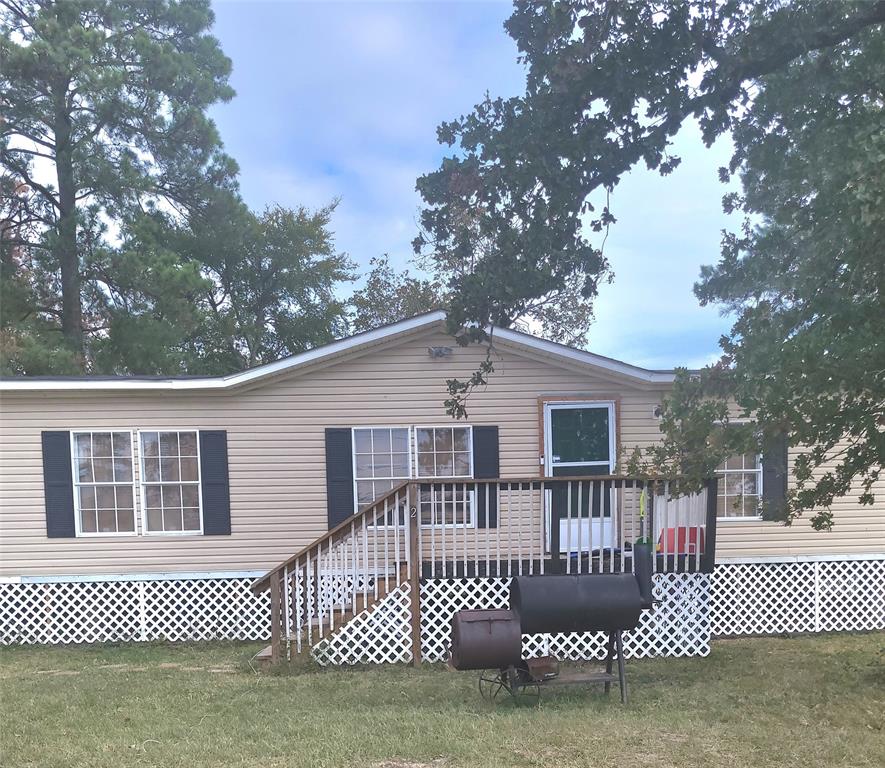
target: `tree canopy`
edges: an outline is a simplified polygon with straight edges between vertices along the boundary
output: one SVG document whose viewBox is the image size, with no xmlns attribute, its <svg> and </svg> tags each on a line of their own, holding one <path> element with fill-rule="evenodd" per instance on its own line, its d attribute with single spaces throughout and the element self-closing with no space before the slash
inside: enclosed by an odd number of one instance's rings
<svg viewBox="0 0 885 768">
<path fill-rule="evenodd" d="M 2 371 L 16 374 L 229 372 L 327 341 L 345 331 L 346 309 L 334 290 L 352 276 L 349 260 L 335 252 L 329 224 L 334 205 L 316 212 L 271 207 L 261 215 L 250 212 L 238 197 L 235 161 L 226 155 L 207 108 L 234 96 L 228 80 L 232 65 L 209 32 L 214 19 L 208 0 L 1 0 L 0 5 L 0 75 L 2 190 L 2 237 L 0 241 L 0 336 L 3 342 Z"/>
<path fill-rule="evenodd" d="M 425 279 L 413 277 L 408 270 L 398 272 L 390 264 L 387 254 L 371 258 L 364 286 L 354 293 L 350 300 L 353 317 L 353 329 L 358 332 L 369 330 L 442 307 L 445 302 L 444 292 L 439 279 Z"/>
<path fill-rule="evenodd" d="M 58 300 L 36 303 L 39 314 L 56 317 L 74 369 L 85 365 L 84 338 L 97 328 L 107 331 L 104 316 L 116 289 L 107 266 L 109 229 L 138 226 L 138 218 L 157 209 L 185 213 L 198 212 L 221 189 L 232 188 L 236 165 L 223 153 L 214 123 L 204 114 L 207 107 L 234 95 L 227 81 L 231 65 L 207 30 L 213 18 L 207 0 L 186 3 L 161 1 L 148 3 L 111 0 L 53 1 L 47 0 L 3 0 L 0 94 L 4 115 L 0 153 L 5 171 L 28 185 L 28 221 L 38 225 L 37 239 L 16 244 L 39 250 L 29 266 L 37 280 L 57 281 Z M 162 262 L 146 273 L 163 272 L 161 280 L 192 278 L 187 269 L 174 276 Z M 49 181 L 40 172 L 40 166 L 51 168 Z M 11 232 L 4 240 L 21 239 Z"/>
<path fill-rule="evenodd" d="M 779 515 L 788 520 L 811 506 L 822 507 L 815 524 L 828 526 L 827 505 L 859 478 L 867 488 L 860 500 L 868 504 L 883 458 L 882 248 L 883 32 L 885 2 L 690 0 L 633 3 L 620 0 L 518 0 L 505 27 L 516 42 L 527 69 L 526 94 L 509 99 L 487 97 L 472 113 L 440 126 L 438 138 L 458 151 L 418 182 L 425 201 L 422 223 L 434 248 L 475 258 L 469 271 L 453 283 L 451 330 L 469 327 L 468 339 L 481 339 L 487 322 L 506 326 L 520 316 L 526 306 L 572 284 L 590 301 L 610 272 L 599 232 L 615 222 L 605 194 L 638 162 L 667 175 L 680 163 L 671 151 L 671 139 L 687 120 L 698 121 L 706 144 L 729 132 L 735 143 L 734 157 L 722 178 L 738 175 L 743 192 L 725 199 L 726 207 L 749 216 L 743 230 L 725 235 L 719 264 L 704 269 L 696 291 L 700 301 L 720 303 L 736 317 L 718 365 L 698 376 L 683 373 L 665 412 L 666 444 L 645 459 L 671 471 L 706 474 L 737 444 L 763 444 L 774 432 L 787 431 L 793 444 L 812 444 L 796 467 L 798 486 Z M 734 398 L 750 425 L 728 430 L 727 399 Z"/>
</svg>

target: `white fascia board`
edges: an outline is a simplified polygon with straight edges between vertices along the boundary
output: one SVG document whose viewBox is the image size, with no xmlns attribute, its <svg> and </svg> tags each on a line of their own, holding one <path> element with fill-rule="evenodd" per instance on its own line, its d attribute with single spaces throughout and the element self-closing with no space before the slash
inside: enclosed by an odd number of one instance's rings
<svg viewBox="0 0 885 768">
<path fill-rule="evenodd" d="M 445 320 L 445 312 L 435 311 L 321 346 L 303 353 L 227 376 L 198 378 L 173 378 L 152 380 L 120 379 L 33 380 L 25 378 L 0 381 L 0 391 L 89 391 L 222 390 L 229 389 L 280 373 L 286 372 L 360 347 L 382 341 L 395 335 L 426 327 Z"/>
<path fill-rule="evenodd" d="M 645 369 L 592 353 L 563 345 L 510 329 L 496 328 L 492 329 L 492 340 L 498 339 L 581 364 L 605 370 L 647 383 L 672 383 L 676 377 L 673 371 L 653 371 Z"/>
<path fill-rule="evenodd" d="M 445 311 L 439 310 L 333 342 L 281 360 L 227 376 L 192 378 L 171 378 L 148 380 L 135 378 L 54 380 L 8 379 L 0 381 L 0 391 L 10 392 L 23 391 L 47 392 L 54 391 L 209 391 L 230 389 L 332 357 L 401 334 L 446 321 Z M 499 339 L 531 350 L 617 374 L 646 383 L 672 383 L 674 379 L 673 371 L 652 371 L 509 329 L 495 327 L 489 330 L 493 339 Z"/>
</svg>

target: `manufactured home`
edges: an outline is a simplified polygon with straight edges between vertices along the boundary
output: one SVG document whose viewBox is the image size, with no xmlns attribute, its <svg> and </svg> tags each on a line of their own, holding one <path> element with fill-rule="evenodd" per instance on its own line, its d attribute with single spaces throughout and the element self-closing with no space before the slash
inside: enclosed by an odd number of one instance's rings
<svg viewBox="0 0 885 768">
<path fill-rule="evenodd" d="M 459 347 L 445 332 L 445 315 L 435 311 L 231 376 L 206 378 L 97 377 L 4 379 L 0 392 L 0 643 L 53 643 L 159 639 L 272 638 L 272 654 L 304 652 L 326 663 L 443 659 L 452 611 L 503 604 L 511 575 L 632 569 L 632 543 L 646 539 L 656 548 L 656 589 L 661 602 L 627 644 L 632 655 L 707 653 L 714 636 L 885 627 L 885 481 L 879 484 L 876 506 L 861 506 L 855 493 L 835 502 L 833 531 L 816 533 L 804 519 L 789 527 L 760 519 L 760 502 L 785 493 L 789 458 L 730 457 L 700 493 L 678 498 L 667 485 L 623 476 L 618 463 L 635 448 L 661 440 L 657 410 L 672 384 L 673 371 L 652 371 L 508 329 L 493 329 L 491 383 L 470 395 L 467 419 L 454 421 L 445 414 L 446 379 L 469 376 L 486 355 L 484 346 Z M 576 658 L 594 657 L 601 649 L 597 637 L 527 638 L 542 650 Z"/>
</svg>

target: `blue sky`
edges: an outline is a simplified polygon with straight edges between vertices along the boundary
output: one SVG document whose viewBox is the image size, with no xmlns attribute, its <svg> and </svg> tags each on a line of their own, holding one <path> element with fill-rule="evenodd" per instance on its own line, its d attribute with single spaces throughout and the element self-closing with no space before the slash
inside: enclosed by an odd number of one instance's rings
<svg viewBox="0 0 885 768">
<path fill-rule="evenodd" d="M 414 188 L 416 177 L 435 168 L 446 150 L 435 141 L 438 123 L 468 112 L 486 93 L 505 96 L 521 93 L 524 80 L 515 45 L 501 27 L 511 10 L 507 2 L 304 3 L 215 0 L 216 33 L 233 64 L 234 101 L 212 110 L 227 149 L 240 164 L 242 195 L 254 209 L 273 203 L 318 207 L 341 198 L 332 223 L 338 246 L 364 269 L 371 257 L 387 252 L 396 266 L 408 267 L 420 202 Z M 704 364 L 716 356 L 718 338 L 729 326 L 715 308 L 700 308 L 691 290 L 701 264 L 716 261 L 721 230 L 727 223 L 719 202 L 723 191 L 715 172 L 728 158 L 726 143 L 705 150 L 694 127 L 688 125 L 676 139 L 683 165 L 667 179 L 639 168 L 629 174 L 611 196 L 617 219 L 605 247 L 616 274 L 613 284 L 602 286 L 589 346 L 592 351 L 651 368 Z"/>
</svg>

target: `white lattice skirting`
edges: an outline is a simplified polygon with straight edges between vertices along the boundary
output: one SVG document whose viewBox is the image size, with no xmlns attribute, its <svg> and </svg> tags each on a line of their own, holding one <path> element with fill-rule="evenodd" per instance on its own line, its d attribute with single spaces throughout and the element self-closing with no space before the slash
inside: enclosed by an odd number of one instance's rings
<svg viewBox="0 0 885 768">
<path fill-rule="evenodd" d="M 885 558 L 812 561 L 719 564 L 713 576 L 658 574 L 655 583 L 656 597 L 664 602 L 643 616 L 639 629 L 625 635 L 625 651 L 630 657 L 707 655 L 711 637 L 806 632 L 885 629 Z M 0 644 L 48 644 L 135 641 L 264 640 L 270 635 L 269 597 L 250 592 L 251 578 L 167 578 L 40 583 L 0 583 Z M 409 590 L 405 584 L 312 649 L 313 657 L 321 664 L 404 662 L 411 659 Z M 422 654 L 428 662 L 445 659 L 452 613 L 462 608 L 506 607 L 508 579 L 427 580 L 421 587 Z M 571 659 L 601 658 L 604 652 L 601 636 L 594 634 L 526 636 L 523 649 L 527 655 L 548 654 Z"/>
<path fill-rule="evenodd" d="M 658 656 L 706 656 L 710 652 L 709 577 L 703 574 L 659 574 L 655 577 L 654 598 L 663 601 L 652 611 L 643 613 L 639 628 L 624 635 L 625 656 L 635 658 Z M 436 580 L 426 581 L 422 588 L 421 605 L 422 654 L 425 661 L 440 661 L 446 659 L 453 613 L 462 609 L 507 607 L 509 578 L 452 581 Z M 528 635 L 523 637 L 523 656 L 552 655 L 560 659 L 584 660 L 605 658 L 605 635 L 600 633 L 571 633 L 552 635 Z"/>
<path fill-rule="evenodd" d="M 200 579 L 170 579 L 35 583 L 0 583 L 0 644 L 50 644 L 130 641 L 259 640 L 270 636 L 270 602 L 268 594 L 256 595 L 250 590 L 251 578 L 204 578 Z"/>
<path fill-rule="evenodd" d="M 717 565 L 711 583 L 711 629 L 714 636 L 733 636 L 809 632 L 885 629 L 885 559 L 845 559 L 808 562 L 729 563 Z"/>
<path fill-rule="evenodd" d="M 409 584 L 402 584 L 369 609 L 359 614 L 334 633 L 315 645 L 311 651 L 312 658 L 322 665 L 347 665 L 371 663 L 387 663 L 408 662 L 412 660 L 410 589 Z"/>
</svg>

